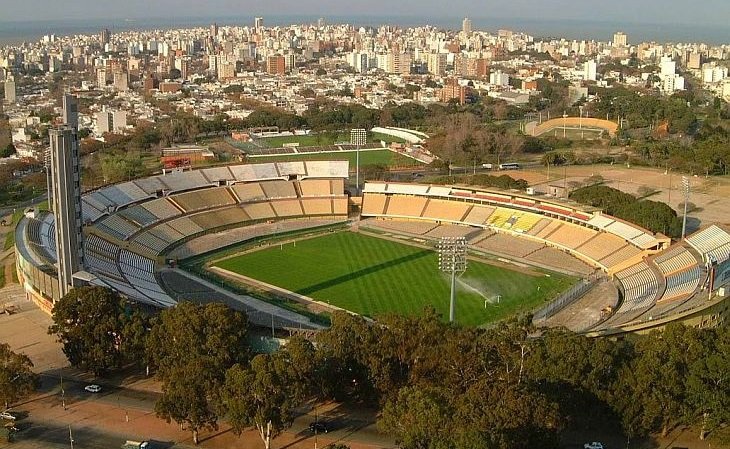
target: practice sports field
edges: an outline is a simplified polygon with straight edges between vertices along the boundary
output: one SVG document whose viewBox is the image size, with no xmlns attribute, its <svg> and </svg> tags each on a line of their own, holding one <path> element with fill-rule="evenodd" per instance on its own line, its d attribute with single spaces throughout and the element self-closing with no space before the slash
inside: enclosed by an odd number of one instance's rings
<svg viewBox="0 0 730 449">
<path fill-rule="evenodd" d="M 344 132 L 342 133 L 322 133 L 318 135 L 314 133 L 307 135 L 267 137 L 260 138 L 256 141 L 259 145 L 270 148 L 277 148 L 281 147 L 285 144 L 293 143 L 297 143 L 301 146 L 315 146 L 332 145 L 338 142 L 350 142 L 350 132 Z M 368 132 L 367 141 L 371 143 L 374 142 L 384 141 L 388 143 L 394 142 L 399 143 L 405 143 L 404 139 L 384 134 Z"/>
<path fill-rule="evenodd" d="M 356 165 L 356 151 L 336 151 L 332 152 L 288 154 L 284 155 L 262 156 L 251 157 L 249 160 L 254 163 L 282 162 L 299 161 L 325 160 L 329 161 L 344 160 L 349 161 L 350 168 L 354 169 Z M 412 167 L 425 165 L 414 159 L 387 149 L 377 150 L 364 150 L 360 151 L 360 166 L 375 165 L 381 164 L 390 167 Z"/>
<path fill-rule="evenodd" d="M 427 305 L 431 305 L 447 320 L 449 307 L 449 278 L 438 270 L 438 255 L 433 251 L 352 232 L 339 232 L 253 252 L 220 261 L 215 266 L 299 293 L 363 315 L 374 317 L 387 313 L 419 315 Z M 572 285 L 576 280 L 566 276 L 535 271 L 528 273 L 478 262 L 470 261 L 467 270 L 458 283 L 456 318 L 460 324 L 475 326 L 490 323 L 521 312 L 531 310 L 550 300 Z M 502 297 L 496 303 L 496 295 Z"/>
</svg>

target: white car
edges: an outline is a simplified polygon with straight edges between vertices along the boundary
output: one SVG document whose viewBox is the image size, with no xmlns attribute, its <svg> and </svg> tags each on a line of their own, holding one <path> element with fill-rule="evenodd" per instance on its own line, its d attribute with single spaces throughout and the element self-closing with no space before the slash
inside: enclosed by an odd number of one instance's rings
<svg viewBox="0 0 730 449">
<path fill-rule="evenodd" d="M 102 389 L 101 386 L 94 384 L 90 384 L 92 385 L 88 385 L 84 388 L 85 390 L 86 391 L 92 393 L 97 393 L 101 392 Z"/>
<path fill-rule="evenodd" d="M 604 447 L 602 443 L 598 442 L 592 442 L 590 443 L 585 443 L 583 447 L 585 448 L 583 449 L 604 449 Z"/>
<path fill-rule="evenodd" d="M 0 419 L 12 421 L 13 421 L 17 418 L 14 415 L 6 411 L 2 412 L 0 412 Z"/>
</svg>

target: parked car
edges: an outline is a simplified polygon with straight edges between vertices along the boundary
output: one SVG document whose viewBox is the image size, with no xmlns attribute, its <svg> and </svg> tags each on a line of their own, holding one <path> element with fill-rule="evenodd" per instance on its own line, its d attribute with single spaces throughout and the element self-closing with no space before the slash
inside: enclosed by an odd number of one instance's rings
<svg viewBox="0 0 730 449">
<path fill-rule="evenodd" d="M 101 386 L 94 384 L 92 384 L 85 387 L 84 386 L 84 390 L 91 393 L 98 393 L 102 391 L 102 390 Z"/>
<path fill-rule="evenodd" d="M 593 442 L 589 443 L 585 443 L 584 445 L 584 449 L 604 449 L 604 447 L 602 443 L 598 442 Z"/>
<path fill-rule="evenodd" d="M 0 419 L 11 421 L 13 421 L 17 419 L 17 417 L 13 414 L 8 411 L 2 411 L 4 412 L 0 412 Z"/>
<path fill-rule="evenodd" d="M 322 421 L 317 421 L 309 424 L 309 428 L 310 432 L 317 433 L 328 433 L 329 428 L 327 423 Z"/>
</svg>

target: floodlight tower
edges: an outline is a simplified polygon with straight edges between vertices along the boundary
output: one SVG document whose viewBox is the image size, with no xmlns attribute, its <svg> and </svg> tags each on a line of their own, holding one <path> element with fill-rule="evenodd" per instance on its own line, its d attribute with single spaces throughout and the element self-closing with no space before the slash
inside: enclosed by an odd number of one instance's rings
<svg viewBox="0 0 730 449">
<path fill-rule="evenodd" d="M 465 271 L 467 267 L 467 245 L 465 237 L 444 237 L 439 240 L 437 247 L 439 255 L 439 269 L 443 272 L 450 273 L 451 277 L 450 305 L 449 318 L 449 322 L 454 322 L 455 318 L 456 275 Z"/>
<path fill-rule="evenodd" d="M 683 226 L 682 224 L 682 240 L 684 240 L 686 233 L 687 211 L 688 207 L 687 205 L 689 201 L 690 197 L 691 190 L 690 179 L 683 175 L 682 180 L 682 190 L 684 201 Z"/>
<path fill-rule="evenodd" d="M 359 195 L 360 189 L 359 177 L 360 157 L 360 147 L 365 145 L 367 141 L 367 131 L 364 129 L 352 129 L 350 137 L 351 139 L 351 144 L 356 146 L 356 190 Z"/>
</svg>

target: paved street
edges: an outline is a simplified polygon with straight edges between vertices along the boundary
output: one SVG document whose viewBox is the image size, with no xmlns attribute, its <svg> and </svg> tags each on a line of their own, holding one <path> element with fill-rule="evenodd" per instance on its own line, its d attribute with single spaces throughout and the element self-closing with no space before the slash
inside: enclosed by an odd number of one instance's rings
<svg viewBox="0 0 730 449">
<path fill-rule="evenodd" d="M 13 444 L 0 443 L 0 448 L 32 449 L 39 448 L 70 448 L 70 435 L 75 449 L 119 448 L 127 439 L 156 441 L 154 448 L 193 448 L 191 433 L 174 423 L 167 423 L 154 415 L 154 405 L 160 393 L 160 385 L 153 379 L 144 377 L 144 373 L 110 376 L 110 380 L 98 380 L 69 366 L 60 346 L 46 331 L 52 320 L 25 298 L 22 288 L 16 284 L 11 284 L 0 290 L 0 307 L 9 304 L 15 305 L 19 311 L 12 315 L 0 314 L 0 342 L 8 343 L 15 351 L 25 353 L 31 357 L 41 378 L 41 383 L 36 396 L 12 407 L 22 415 L 16 426 L 20 429 Z M 378 434 L 371 411 L 343 410 L 337 403 L 318 407 L 319 419 L 328 421 L 335 430 L 317 438 L 317 448 L 335 442 L 343 442 L 353 448 L 370 449 L 394 446 L 393 441 Z M 257 432 L 252 430 L 238 437 L 231 432 L 229 427 L 222 425 L 217 431 L 201 432 L 201 448 L 262 448 L 263 444 Z M 313 448 L 316 438 L 308 431 L 308 424 L 314 420 L 314 411 L 297 418 L 289 430 L 275 440 L 275 447 L 298 448 Z M 83 387 L 95 382 L 102 386 L 102 392 L 95 394 L 86 392 Z"/>
</svg>

